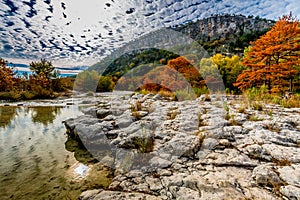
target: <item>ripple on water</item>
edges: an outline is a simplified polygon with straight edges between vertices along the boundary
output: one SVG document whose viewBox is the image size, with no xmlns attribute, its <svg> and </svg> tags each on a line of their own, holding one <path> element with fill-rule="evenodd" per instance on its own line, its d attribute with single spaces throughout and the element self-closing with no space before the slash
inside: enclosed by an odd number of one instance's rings
<svg viewBox="0 0 300 200">
<path fill-rule="evenodd" d="M 0 157 L 1 161 L 0 166 L 0 199 L 67 199 L 77 199 L 80 192 L 80 188 L 74 188 L 66 177 L 69 166 L 72 166 L 76 161 L 72 152 L 65 150 L 65 143 L 67 139 L 65 135 L 65 127 L 61 122 L 71 116 L 78 115 L 82 113 L 73 107 L 65 108 L 47 108 L 39 109 L 38 107 L 32 108 L 11 108 L 7 107 L 4 112 L 0 107 Z"/>
<path fill-rule="evenodd" d="M 31 145 L 29 150 L 28 153 L 30 154 L 34 152 L 35 150 L 35 149 L 34 145 Z"/>
</svg>

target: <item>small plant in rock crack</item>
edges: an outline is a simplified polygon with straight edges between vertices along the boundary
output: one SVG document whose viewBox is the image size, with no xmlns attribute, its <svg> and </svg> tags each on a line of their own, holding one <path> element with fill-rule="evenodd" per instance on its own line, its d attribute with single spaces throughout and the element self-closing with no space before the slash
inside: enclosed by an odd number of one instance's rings
<svg viewBox="0 0 300 200">
<path fill-rule="evenodd" d="M 136 102 L 130 104 L 131 108 L 131 110 L 132 112 L 137 111 L 141 111 L 142 109 L 142 103 L 138 101 L 134 101 Z"/>
<path fill-rule="evenodd" d="M 141 153 L 148 153 L 153 151 L 154 145 L 154 133 L 149 133 L 150 129 L 148 129 L 142 124 L 141 123 L 142 131 L 142 137 L 137 137 L 133 139 L 133 142 L 136 149 Z"/>
<path fill-rule="evenodd" d="M 200 131 L 196 131 L 198 132 L 195 132 L 195 135 L 199 137 L 199 139 L 200 147 L 202 145 L 206 137 L 205 133 Z"/>
<path fill-rule="evenodd" d="M 153 102 L 150 102 L 150 104 L 149 102 L 145 108 L 145 111 L 149 112 L 147 113 L 152 113 L 156 110 L 155 109 L 153 105 Z"/>
<path fill-rule="evenodd" d="M 225 120 L 230 120 L 231 117 L 229 111 L 230 110 L 228 104 L 225 102 L 223 106 L 223 107 L 226 112 L 225 117 L 224 115 Z"/>
<path fill-rule="evenodd" d="M 253 102 L 251 106 L 254 110 L 261 111 L 263 110 L 263 105 L 262 104 L 258 102 L 254 102 L 254 104 Z"/>
<path fill-rule="evenodd" d="M 229 123 L 231 124 L 229 125 L 235 126 L 239 126 L 243 125 L 239 122 L 235 120 L 235 115 L 231 115 L 230 118 Z"/>
<path fill-rule="evenodd" d="M 272 161 L 274 163 L 278 166 L 291 166 L 292 165 L 292 161 L 291 163 L 287 158 L 280 159 L 277 159 L 273 158 Z"/>
<path fill-rule="evenodd" d="M 281 130 L 279 126 L 277 125 L 279 124 L 274 123 L 276 124 L 268 124 L 264 125 L 267 127 L 265 128 L 273 132 L 279 133 Z"/>
<path fill-rule="evenodd" d="M 254 114 L 249 115 L 247 118 L 249 121 L 261 121 L 264 119 L 261 119 Z"/>
<path fill-rule="evenodd" d="M 209 94 L 206 93 L 205 96 L 204 101 L 210 102 L 211 100 L 211 96 L 210 98 Z"/>
<path fill-rule="evenodd" d="M 272 110 L 269 110 L 265 111 L 265 114 L 269 115 L 272 119 L 273 115 L 273 111 Z"/>
<path fill-rule="evenodd" d="M 225 102 L 223 106 L 224 110 L 227 112 L 229 112 L 229 107 L 227 103 Z"/>
<path fill-rule="evenodd" d="M 134 111 L 133 113 L 132 111 L 132 116 L 133 116 L 135 120 L 141 120 L 142 118 L 142 117 L 139 111 Z"/>
<path fill-rule="evenodd" d="M 176 109 L 173 110 L 172 108 L 168 113 L 167 116 L 169 120 L 174 120 L 178 114 L 178 110 Z"/>
<path fill-rule="evenodd" d="M 131 106 L 131 111 L 132 115 L 135 119 L 136 120 L 140 120 L 142 118 L 140 112 L 138 112 L 142 110 L 142 103 L 138 101 L 137 100 L 134 104 L 130 104 Z"/>
<path fill-rule="evenodd" d="M 231 117 L 229 112 L 227 112 L 225 116 L 225 120 L 230 120 Z"/>
<path fill-rule="evenodd" d="M 237 111 L 239 112 L 237 113 L 244 113 L 245 115 L 246 111 L 246 107 L 244 106 L 240 106 Z"/>
</svg>

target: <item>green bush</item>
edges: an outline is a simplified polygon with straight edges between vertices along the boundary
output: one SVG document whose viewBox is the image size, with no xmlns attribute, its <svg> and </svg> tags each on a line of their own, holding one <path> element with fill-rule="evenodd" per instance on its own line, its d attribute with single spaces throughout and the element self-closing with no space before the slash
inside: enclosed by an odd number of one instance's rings
<svg viewBox="0 0 300 200">
<path fill-rule="evenodd" d="M 198 97 L 204 94 L 208 94 L 209 92 L 207 87 L 203 87 L 201 88 L 193 88 L 194 91 L 197 97 Z"/>
<path fill-rule="evenodd" d="M 250 89 L 246 91 L 246 94 L 248 98 L 250 101 L 253 100 L 262 100 L 268 92 L 267 86 L 263 85 L 259 88 L 250 88 Z"/>
<path fill-rule="evenodd" d="M 176 96 L 178 100 L 192 100 L 196 98 L 197 97 L 195 93 L 193 92 L 195 91 L 182 90 L 178 90 L 175 92 L 175 96 Z"/>
<path fill-rule="evenodd" d="M 96 91 L 99 92 L 108 92 L 112 91 L 114 87 L 114 83 L 111 77 L 105 76 L 100 76 Z"/>
</svg>

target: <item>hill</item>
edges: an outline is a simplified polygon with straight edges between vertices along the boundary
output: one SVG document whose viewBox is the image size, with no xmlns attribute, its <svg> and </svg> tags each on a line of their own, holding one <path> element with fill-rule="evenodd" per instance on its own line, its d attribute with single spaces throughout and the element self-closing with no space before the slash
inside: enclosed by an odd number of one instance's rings
<svg viewBox="0 0 300 200">
<path fill-rule="evenodd" d="M 249 46 L 249 42 L 257 39 L 266 32 L 275 24 L 275 20 L 269 20 L 262 18 L 250 16 L 247 17 L 242 15 L 230 15 L 226 14 L 224 15 L 215 15 L 195 22 L 191 22 L 187 24 L 175 27 L 175 31 L 176 30 L 188 35 L 192 38 L 200 43 L 209 53 L 213 53 L 242 54 L 245 47 Z"/>
<path fill-rule="evenodd" d="M 274 25 L 275 21 L 264 19 L 258 17 L 238 15 L 215 15 L 198 21 L 171 27 L 170 28 L 176 31 L 178 31 L 188 36 L 196 41 L 211 55 L 218 53 L 226 55 L 231 55 L 236 54 L 242 56 L 245 47 L 249 46 L 251 41 L 255 40 L 265 33 Z M 114 76 L 118 78 L 122 76 L 128 71 L 139 65 L 150 63 L 158 64 L 163 60 L 162 64 L 166 64 L 168 60 L 178 57 L 179 56 L 174 53 L 159 49 L 140 49 L 132 52 L 116 56 L 110 56 L 90 67 L 89 70 L 96 70 L 101 74 L 107 76 Z"/>
</svg>

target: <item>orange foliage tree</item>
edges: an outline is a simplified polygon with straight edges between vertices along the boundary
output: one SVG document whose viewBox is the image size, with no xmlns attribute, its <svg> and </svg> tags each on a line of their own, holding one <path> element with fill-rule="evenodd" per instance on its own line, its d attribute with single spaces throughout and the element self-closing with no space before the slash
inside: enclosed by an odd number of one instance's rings
<svg viewBox="0 0 300 200">
<path fill-rule="evenodd" d="M 1 58 L 0 59 L 0 91 L 2 92 L 6 91 L 10 91 L 14 89 L 14 86 L 16 82 L 16 78 L 14 78 L 14 73 L 12 69 L 6 66 L 6 61 Z"/>
<path fill-rule="evenodd" d="M 263 85 L 267 85 L 269 92 L 282 92 L 289 87 L 290 91 L 292 90 L 293 81 L 299 71 L 294 67 L 300 63 L 300 32 L 299 21 L 297 20 L 291 15 L 281 17 L 271 30 L 261 37 L 256 41 L 251 43 L 251 46 L 248 52 L 245 52 L 245 56 L 242 63 L 247 69 L 242 72 L 238 77 L 234 86 L 235 86 L 242 90 L 252 87 L 259 87 Z"/>
<path fill-rule="evenodd" d="M 167 65 L 172 69 L 176 70 L 178 72 L 190 83 L 192 87 L 203 87 L 203 85 L 200 85 L 200 81 L 203 80 L 202 76 L 201 76 L 199 71 L 192 65 L 193 63 L 185 58 L 181 56 L 174 59 L 170 60 L 169 60 Z M 176 73 L 175 81 L 177 81 L 178 78 Z"/>
</svg>

